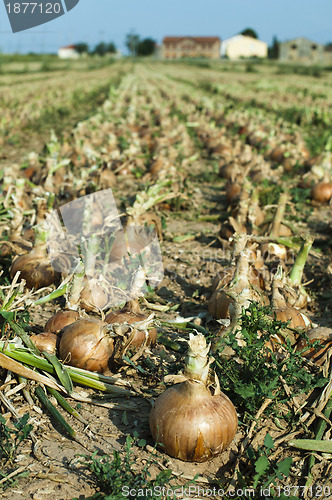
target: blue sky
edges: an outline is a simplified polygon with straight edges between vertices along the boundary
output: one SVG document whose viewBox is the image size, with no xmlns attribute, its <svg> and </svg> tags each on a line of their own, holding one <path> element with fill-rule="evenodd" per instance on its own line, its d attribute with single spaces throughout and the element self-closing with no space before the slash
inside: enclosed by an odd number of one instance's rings
<svg viewBox="0 0 332 500">
<path fill-rule="evenodd" d="M 151 37 L 160 43 L 165 35 L 186 35 L 219 36 L 224 40 L 248 27 L 254 28 L 260 38 L 270 44 L 274 35 L 281 41 L 301 36 L 309 38 L 319 43 L 332 42 L 332 0 L 258 0 L 85 0 L 81 0 L 76 7 L 64 15 L 41 26 L 13 34 L 7 16 L 4 3 L 0 0 L 0 49 L 1 53 L 26 52 L 56 52 L 58 47 L 82 41 L 88 43 L 91 49 L 100 41 L 108 42 L 113 41 L 119 49 L 126 53 L 124 41 L 127 33 L 133 30 L 143 38 Z"/>
</svg>

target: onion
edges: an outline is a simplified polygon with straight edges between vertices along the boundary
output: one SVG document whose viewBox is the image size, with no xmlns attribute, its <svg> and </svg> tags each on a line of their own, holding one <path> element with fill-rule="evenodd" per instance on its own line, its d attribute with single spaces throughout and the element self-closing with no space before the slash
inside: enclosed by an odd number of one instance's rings
<svg viewBox="0 0 332 500">
<path fill-rule="evenodd" d="M 317 327 L 313 328 L 306 332 L 307 338 L 308 336 L 308 341 L 304 338 L 299 339 L 296 347 L 297 351 L 304 351 L 302 354 L 305 358 L 317 363 L 318 365 L 322 365 L 328 357 L 328 352 L 332 347 L 332 329 L 324 327 Z M 312 347 L 312 343 L 319 343 L 318 347 Z"/>
<path fill-rule="evenodd" d="M 125 323 L 133 326 L 134 330 L 133 329 L 134 334 L 131 340 L 129 345 L 132 347 L 139 347 L 143 344 L 146 338 L 146 345 L 151 345 L 152 347 L 155 345 L 157 338 L 157 328 L 152 328 L 148 330 L 147 328 L 140 328 L 143 322 L 149 319 L 146 315 L 138 313 L 124 309 L 120 310 L 108 313 L 105 318 L 105 322 L 112 324 L 121 324 Z"/>
<path fill-rule="evenodd" d="M 110 255 L 113 262 L 132 255 L 138 254 L 144 250 L 151 242 L 148 238 L 146 232 L 140 231 L 135 227 L 127 226 L 124 231 L 120 231 L 116 234 L 111 250 Z"/>
<path fill-rule="evenodd" d="M 21 277 L 26 281 L 26 286 L 31 289 L 38 289 L 49 286 L 60 279 L 60 273 L 55 271 L 48 257 L 46 247 L 46 230 L 42 223 L 34 227 L 35 233 L 35 240 L 33 249 L 28 253 L 15 258 L 10 269 L 10 275 L 12 279 L 18 271 L 21 273 Z"/>
<path fill-rule="evenodd" d="M 45 351 L 51 354 L 55 354 L 57 345 L 58 339 L 57 335 L 51 332 L 47 331 L 36 335 L 33 335 L 30 337 L 33 342 L 39 351 L 43 352 Z"/>
<path fill-rule="evenodd" d="M 268 300 L 264 292 L 260 287 L 260 277 L 258 271 L 256 275 L 249 264 L 250 254 L 250 249 L 245 249 L 237 258 L 237 262 L 236 269 L 231 273 L 234 273 L 230 282 L 229 280 L 229 272 L 221 277 L 220 284 L 215 287 L 208 304 L 208 309 L 211 315 L 217 319 L 223 319 L 228 318 L 230 306 L 238 312 L 243 308 L 248 306 L 251 301 L 255 301 L 261 304 L 267 304 Z"/>
<path fill-rule="evenodd" d="M 222 162 L 220 162 L 219 169 L 219 174 L 218 172 L 219 177 L 227 179 L 233 182 L 235 178 L 239 175 L 241 166 L 236 162 L 232 161 L 228 163 Z"/>
<path fill-rule="evenodd" d="M 108 362 L 113 352 L 113 340 L 108 333 L 108 324 L 100 320 L 89 318 L 91 319 L 80 319 L 62 329 L 60 333 L 61 337 L 59 348 L 60 358 L 66 363 L 72 366 L 102 373 L 108 369 Z"/>
<path fill-rule="evenodd" d="M 92 311 L 97 312 L 102 309 L 106 308 L 109 302 L 109 295 L 107 291 L 107 282 L 103 287 L 103 283 L 92 277 L 87 278 L 85 277 L 83 281 L 83 287 L 80 294 L 80 305 L 84 310 L 88 312 Z"/>
<path fill-rule="evenodd" d="M 47 322 L 44 328 L 44 332 L 57 332 L 61 330 L 66 326 L 78 320 L 80 316 L 78 312 L 73 310 L 62 310 L 55 313 Z"/>
<path fill-rule="evenodd" d="M 283 166 L 285 171 L 287 172 L 291 172 L 294 168 L 296 164 L 296 159 L 292 157 L 286 157 L 282 160 L 282 164 Z"/>
<path fill-rule="evenodd" d="M 185 374 L 186 380 L 168 389 L 156 399 L 150 414 L 150 427 L 153 438 L 165 452 L 171 456 L 184 461 L 197 462 L 203 462 L 212 458 L 222 452 L 231 442 L 236 434 L 237 426 L 237 416 L 236 411 L 230 399 L 217 388 L 213 395 L 207 386 L 209 370 L 209 366 L 213 359 L 209 360 L 207 354 L 211 345 L 206 346 L 206 341 L 202 333 L 195 336 L 190 333 L 189 348 L 187 355 Z"/>
<path fill-rule="evenodd" d="M 272 304 L 274 309 L 283 309 L 289 307 L 298 309 L 305 308 L 310 299 L 301 283 L 304 267 L 310 250 L 312 245 L 313 239 L 306 237 L 303 241 L 299 252 L 294 263 L 289 276 L 286 276 L 280 264 L 273 279 L 272 290 Z"/>
<path fill-rule="evenodd" d="M 234 203 L 238 200 L 241 192 L 241 186 L 240 184 L 236 182 L 228 181 L 225 188 L 226 190 L 226 199 L 229 204 Z"/>
<path fill-rule="evenodd" d="M 32 289 L 38 289 L 49 286 L 58 281 L 60 277 L 60 273 L 56 272 L 52 266 L 50 261 L 47 256 L 46 256 L 37 249 L 34 249 L 30 252 L 15 258 L 10 269 L 10 275 L 12 279 L 18 271 L 21 273 L 19 277 L 26 281 L 27 288 Z"/>
<path fill-rule="evenodd" d="M 283 161 L 284 157 L 284 150 L 281 146 L 277 146 L 269 152 L 269 156 L 270 160 L 277 163 L 281 163 Z"/>
<path fill-rule="evenodd" d="M 278 309 L 274 311 L 276 316 L 277 320 L 284 322 L 290 321 L 289 326 L 291 328 L 307 328 L 312 326 L 312 322 L 307 316 L 296 309 L 291 307 L 288 307 L 283 309 Z"/>
<path fill-rule="evenodd" d="M 308 329 L 314 325 L 311 321 L 307 316 L 296 309 L 289 307 L 279 309 L 273 311 L 277 320 L 284 322 L 289 322 L 288 328 L 295 329 L 299 328 L 304 329 Z M 293 345 L 295 344 L 298 336 L 298 334 L 295 334 L 289 330 L 285 330 L 284 333 L 285 335 L 280 334 L 276 334 L 271 337 L 267 343 L 266 346 L 270 348 L 274 351 L 279 348 L 281 344 L 285 344 L 285 338 Z"/>
<path fill-rule="evenodd" d="M 317 202 L 322 203 L 327 203 L 331 200 L 332 196 L 332 183 L 330 182 L 324 182 L 322 181 L 314 186 L 312 189 L 311 194 L 312 199 Z"/>
</svg>

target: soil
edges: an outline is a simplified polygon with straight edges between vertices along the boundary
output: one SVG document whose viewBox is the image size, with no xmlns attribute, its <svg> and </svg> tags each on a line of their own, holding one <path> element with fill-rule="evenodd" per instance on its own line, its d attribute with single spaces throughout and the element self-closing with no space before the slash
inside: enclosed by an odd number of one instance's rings
<svg viewBox="0 0 332 500">
<path fill-rule="evenodd" d="M 87 403 L 79 403 L 79 413 L 89 424 L 85 425 L 56 406 L 77 433 L 77 440 L 70 439 L 46 412 L 40 410 L 39 406 L 30 407 L 20 394 L 11 400 L 20 415 L 28 411 L 33 420 L 34 443 L 29 438 L 21 446 L 12 468 L 30 472 L 26 477 L 20 477 L 17 484 L 2 492 L 1 498 L 13 500 L 40 500 L 53 499 L 60 500 L 85 499 L 95 494 L 98 490 L 91 473 L 82 458 L 93 453 L 112 455 L 115 450 L 123 456 L 127 436 L 137 436 L 131 447 L 133 472 L 141 470 L 148 462 L 152 480 L 162 470 L 171 469 L 173 473 L 171 483 L 173 487 L 184 485 L 195 478 L 196 484 L 205 490 L 216 484 L 216 477 L 223 484 L 230 481 L 234 474 L 234 467 L 237 463 L 248 429 L 240 425 L 234 440 L 228 449 L 211 461 L 200 464 L 187 463 L 171 458 L 159 451 L 154 450 L 154 442 L 150 434 L 148 421 L 152 402 L 164 388 L 162 381 L 164 372 L 176 373 L 181 370 L 188 332 L 175 331 L 167 327 L 159 326 L 159 333 L 184 346 L 181 352 L 172 351 L 159 342 L 153 349 L 147 349 L 137 363 L 141 369 L 125 365 L 120 371 L 121 377 L 129 382 L 137 393 L 136 397 L 124 398 L 103 396 L 100 401 L 114 404 L 114 408 L 107 408 Z M 211 171 L 211 161 L 205 156 L 193 164 L 187 175 L 191 196 L 185 209 L 167 210 L 162 206 L 158 212 L 166 219 L 166 229 L 161 243 L 164 266 L 164 279 L 156 291 L 155 304 L 173 306 L 168 311 L 155 313 L 159 321 L 174 319 L 178 316 L 191 317 L 217 335 L 220 325 L 207 315 L 207 303 L 212 282 L 218 270 L 230 260 L 230 249 L 222 246 L 219 234 L 221 221 L 204 220 L 221 212 L 226 207 L 225 182 L 215 175 L 209 180 L 204 180 L 206 171 Z M 297 227 L 300 234 L 309 230 L 315 237 L 316 251 L 309 256 L 306 280 L 313 281 L 310 286 L 314 297 L 308 313 L 314 321 L 322 325 L 332 327 L 332 302 L 331 287 L 332 279 L 331 238 L 331 207 L 314 206 L 305 226 L 301 221 Z M 277 441 L 284 433 L 275 422 L 262 416 L 257 422 L 251 446 L 262 446 L 267 431 Z M 61 303 L 60 299 L 56 304 L 47 304 L 40 308 L 31 309 L 31 325 L 39 332 Z M 305 474 L 305 454 L 282 447 L 275 450 L 275 458 L 289 454 L 293 457 L 293 466 L 288 484 L 297 476 Z M 120 177 L 114 193 L 117 198 L 128 198 L 132 192 L 132 184 L 137 184 L 136 178 L 126 184 Z M 3 165 L 10 163 L 23 164 L 27 144 L 22 144 L 22 148 L 7 153 Z M 315 481 L 320 482 L 328 477 L 330 469 L 327 460 L 321 460 L 313 469 Z M 44 145 L 43 138 L 35 138 L 33 143 L 29 143 L 30 150 L 41 151 Z M 76 388 L 78 393 L 90 397 L 95 393 L 90 389 Z M 183 242 L 176 242 L 175 237 L 184 236 Z M 139 440 L 145 440 L 145 445 L 138 446 Z M 78 403 L 68 398 L 74 407 Z M 246 460 L 244 456 L 243 461 L 244 474 Z M 318 253 L 320 246 L 324 251 Z"/>
<path fill-rule="evenodd" d="M 123 454 L 126 437 L 136 432 L 139 439 L 144 439 L 147 445 L 143 447 L 132 445 L 132 466 L 138 470 L 145 466 L 153 454 L 152 464 L 149 469 L 152 478 L 164 469 L 173 469 L 173 488 L 184 485 L 196 477 L 196 487 L 208 489 L 215 481 L 216 477 L 230 480 L 244 435 L 240 428 L 230 447 L 219 456 L 210 461 L 201 464 L 186 463 L 153 451 L 154 443 L 151 437 L 148 423 L 152 400 L 162 389 L 160 385 L 164 362 L 172 373 L 181 369 L 182 354 L 172 353 L 161 344 L 144 354 L 159 366 L 154 380 L 147 375 L 142 376 L 130 367 L 121 372 L 139 391 L 138 396 L 130 399 L 118 398 L 108 399 L 114 403 L 114 409 L 108 409 L 81 402 L 79 412 L 90 424 L 85 426 L 58 408 L 77 433 L 78 442 L 69 439 L 48 415 L 37 413 L 20 399 L 14 403 L 20 414 L 28 410 L 34 421 L 34 432 L 38 442 L 32 447 L 28 440 L 21 448 L 14 465 L 29 470 L 29 477 L 20 479 L 17 485 L 2 493 L 2 498 L 13 500 L 42 500 L 52 498 L 59 500 L 82 499 L 93 495 L 98 489 L 92 480 L 91 473 L 83 462 L 82 455 L 90 456 L 94 452 L 112 456 L 115 449 Z M 160 302 L 179 306 L 177 310 L 158 314 L 158 320 L 175 318 L 179 314 L 183 317 L 196 317 L 207 312 L 207 300 L 211 283 L 222 263 L 229 258 L 229 251 L 222 253 L 218 244 L 219 224 L 208 222 L 196 222 L 194 213 L 189 210 L 181 214 L 167 214 L 167 224 L 166 239 L 162 243 L 165 276 L 157 292 Z M 196 190 L 193 201 L 200 205 L 202 198 L 208 201 L 208 210 L 212 213 L 216 210 L 224 195 L 222 188 L 215 184 L 206 183 Z M 264 418 L 259 421 L 252 446 L 262 446 L 267 430 L 274 439 L 280 437 L 280 429 L 270 420 Z M 330 260 L 327 256 L 318 259 L 313 257 L 316 289 L 321 294 L 322 277 L 327 282 L 325 270 Z M 55 311 L 54 305 L 46 305 L 32 313 L 31 322 L 41 328 Z M 331 296 L 325 302 L 325 312 L 320 308 L 319 317 L 313 315 L 313 320 L 325 326 L 332 326 L 330 311 L 331 301 Z M 331 209 L 312 213 L 309 223 L 318 228 L 318 218 L 323 229 Z M 179 236 L 193 234 L 195 238 L 181 243 L 167 240 L 167 235 Z M 167 328 L 164 332 L 179 343 L 188 338 L 188 334 L 175 334 Z M 301 471 L 304 461 L 300 453 L 293 453 L 293 458 L 296 468 Z M 318 480 L 327 470 L 319 463 L 315 468 Z M 218 331 L 218 325 L 211 320 L 208 327 L 213 331 Z M 91 395 L 93 391 L 81 388 L 82 393 Z M 128 406 L 126 410 L 116 408 L 121 405 Z"/>
</svg>

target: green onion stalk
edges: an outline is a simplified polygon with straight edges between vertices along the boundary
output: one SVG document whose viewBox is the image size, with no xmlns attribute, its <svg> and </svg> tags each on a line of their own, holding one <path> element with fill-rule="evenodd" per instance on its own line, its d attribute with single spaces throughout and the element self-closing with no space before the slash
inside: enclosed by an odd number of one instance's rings
<svg viewBox="0 0 332 500">
<path fill-rule="evenodd" d="M 300 286 L 301 284 L 304 267 L 306 263 L 309 253 L 313 243 L 313 238 L 306 237 L 303 241 L 299 252 L 297 256 L 291 271 L 289 278 L 290 282 L 295 286 Z"/>
<path fill-rule="evenodd" d="M 299 252 L 297 256 L 288 278 L 286 282 L 285 293 L 287 303 L 292 307 L 300 308 L 304 308 L 310 300 L 310 298 L 302 284 L 303 271 L 311 248 L 313 243 L 313 238 L 306 237 L 303 241 Z"/>
<path fill-rule="evenodd" d="M 111 377 L 94 372 L 69 366 L 64 366 L 73 383 L 81 385 L 105 392 L 117 396 L 121 396 L 136 395 L 133 391 L 115 384 L 123 383 L 116 377 Z M 57 375 L 54 365 L 43 357 L 32 352 L 31 349 L 21 346 L 17 342 L 7 341 L 0 341 L 0 352 L 9 358 L 16 360 L 21 364 L 28 365 L 48 374 Z M 64 387 L 62 387 L 63 391 L 67 393 Z M 26 375 L 21 375 L 27 378 L 30 377 Z M 44 379 L 42 383 L 46 383 Z M 59 388 L 59 384 L 57 384 L 57 388 Z M 15 367 L 11 370 L 14 371 Z"/>
</svg>

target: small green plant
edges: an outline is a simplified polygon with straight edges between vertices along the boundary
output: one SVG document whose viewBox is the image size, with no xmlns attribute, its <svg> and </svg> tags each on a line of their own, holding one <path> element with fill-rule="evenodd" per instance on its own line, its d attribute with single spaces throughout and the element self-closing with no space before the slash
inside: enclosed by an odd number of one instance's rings
<svg viewBox="0 0 332 500">
<path fill-rule="evenodd" d="M 310 195 L 311 189 L 309 188 L 303 188 L 295 186 L 290 189 L 291 199 L 293 203 L 296 207 L 296 216 L 289 216 L 290 220 L 306 220 L 310 215 L 313 210 L 311 203 Z"/>
<path fill-rule="evenodd" d="M 129 145 L 128 139 L 127 138 L 123 136 L 119 136 L 118 139 L 118 144 L 121 151 L 122 152 L 127 149 L 128 149 Z"/>
<path fill-rule="evenodd" d="M 322 387 L 327 381 L 321 372 L 311 373 L 306 366 L 305 361 L 302 357 L 300 352 L 294 350 L 289 339 L 285 338 L 285 355 L 279 360 L 269 345 L 269 341 L 273 338 L 284 337 L 283 333 L 288 324 L 278 320 L 273 316 L 270 306 L 260 306 L 253 301 L 248 308 L 243 310 L 239 323 L 242 337 L 246 345 L 239 346 L 236 336 L 237 332 L 231 333 L 224 340 L 225 344 L 233 349 L 235 353 L 230 359 L 216 359 L 217 368 L 221 384 L 225 391 L 230 393 L 233 402 L 244 416 L 244 421 L 253 419 L 256 413 L 266 398 L 272 399 L 272 403 L 269 407 L 276 415 L 280 411 L 281 405 L 289 400 L 284 388 L 284 382 L 291 388 L 294 395 L 307 392 L 315 387 Z M 284 418 L 292 417 L 288 414 Z"/>
<path fill-rule="evenodd" d="M 43 60 L 40 67 L 40 71 L 43 72 L 48 72 L 53 70 L 52 66 L 49 61 L 45 59 L 46 60 Z"/>
<path fill-rule="evenodd" d="M 254 64 L 253 64 L 249 62 L 248 62 L 245 67 L 245 71 L 250 73 L 254 73 L 258 71 L 257 70 Z"/>
<path fill-rule="evenodd" d="M 278 184 L 273 184 L 264 179 L 260 184 L 259 201 L 261 206 L 273 205 L 277 205 L 280 195 L 283 191 L 282 185 Z"/>
<path fill-rule="evenodd" d="M 267 433 L 264 440 L 264 444 L 256 450 L 250 447 L 247 451 L 247 455 L 252 467 L 253 472 L 251 488 L 255 491 L 257 498 L 262 498 L 271 500 L 282 499 L 300 500 L 295 496 L 291 496 L 292 488 L 285 486 L 284 481 L 289 475 L 292 462 L 292 457 L 287 457 L 279 461 L 275 460 L 271 457 L 271 453 L 274 449 L 274 443 L 271 435 Z M 240 472 L 238 472 L 238 480 L 241 487 L 248 487 L 244 478 Z M 278 480 L 282 482 L 278 484 Z"/>
<path fill-rule="evenodd" d="M 1 488 L 5 489 L 15 484 L 19 478 L 27 476 L 29 472 L 25 471 L 11 475 L 13 463 L 16 456 L 19 445 L 29 436 L 32 430 L 32 425 L 28 424 L 29 414 L 25 414 L 15 422 L 13 428 L 7 426 L 6 421 L 1 414 L 0 417 L 0 470 Z"/>
<path fill-rule="evenodd" d="M 159 472 L 155 479 L 150 479 L 150 474 L 148 469 L 151 463 L 151 458 L 140 472 L 132 469 L 135 462 L 133 457 L 132 446 L 135 442 L 140 447 L 145 446 L 146 442 L 135 434 L 135 437 L 127 436 L 126 440 L 124 457 L 118 451 L 114 449 L 112 458 L 108 455 L 104 455 L 98 456 L 98 452 L 93 453 L 91 457 L 84 456 L 84 463 L 92 473 L 92 482 L 100 491 L 87 500 L 99 500 L 104 499 L 121 500 L 125 497 L 129 499 L 144 498 L 154 499 L 161 498 L 160 492 L 164 486 L 168 484 L 173 470 L 166 470 Z M 162 498 L 169 498 L 168 496 Z"/>
<path fill-rule="evenodd" d="M 14 423 L 14 428 L 9 428 L 6 423 L 6 421 L 1 414 L 0 417 L 0 440 L 1 444 L 0 451 L 0 459 L 3 464 L 12 463 L 17 453 L 17 449 L 21 442 L 25 440 L 29 435 L 32 429 L 32 425 L 28 424 L 29 414 L 26 414 Z M 1 470 L 0 474 L 2 474 Z"/>
</svg>

